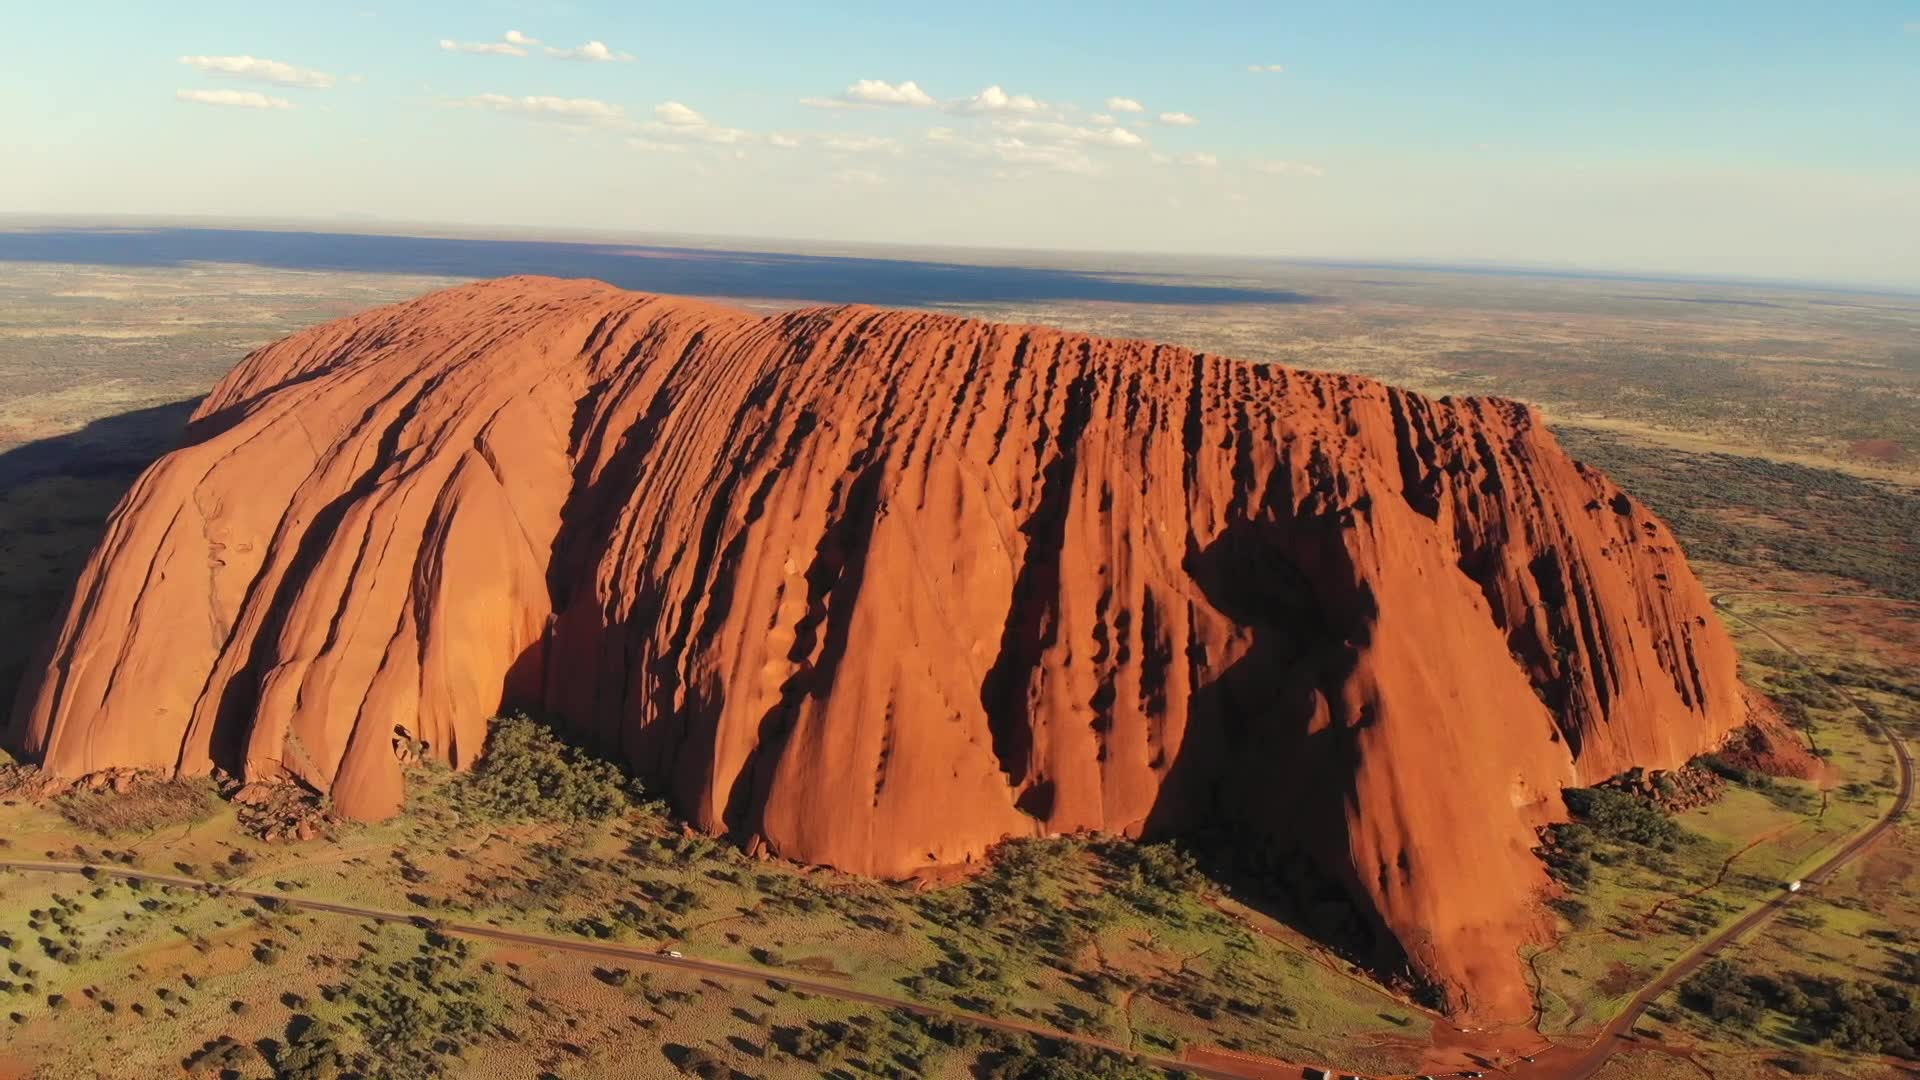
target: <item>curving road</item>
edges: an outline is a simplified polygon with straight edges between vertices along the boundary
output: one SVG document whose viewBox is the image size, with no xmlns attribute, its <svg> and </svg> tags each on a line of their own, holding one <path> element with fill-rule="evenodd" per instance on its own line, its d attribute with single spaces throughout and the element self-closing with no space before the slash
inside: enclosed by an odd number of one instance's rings
<svg viewBox="0 0 1920 1080">
<path fill-rule="evenodd" d="M 1227 1062 L 1241 1055 L 1213 1052 L 1205 1063 L 1138 1053 L 1122 1044 L 1036 1025 L 862 991 L 841 984 L 788 974 L 783 970 L 688 957 L 671 957 L 645 948 L 509 930 L 489 925 L 446 921 L 415 914 L 235 887 L 209 880 L 88 863 L 0 860 L 0 870 L 116 877 L 259 901 L 297 910 L 362 918 L 384 923 L 423 925 L 461 936 L 665 968 L 759 985 L 771 980 L 826 997 L 1090 1047 L 1138 1059 L 1157 1068 L 1181 1071 L 1210 1080 L 1256 1080 L 1303 1065 L 1248 1057 L 1246 1066 L 1234 1068 Z M 1601 1070 L 1613 1054 L 1635 1038 L 1631 1033 L 1647 1008 L 1731 944 L 1777 917 L 1800 894 L 1782 893 L 1690 951 L 1632 999 L 1587 1048 L 1570 1057 L 1550 1048 L 1537 1053 L 1538 1060 L 1511 1071 L 1561 1080 L 1586 1080 Z M 1894 750 L 1899 768 L 1899 791 L 1887 812 L 1802 879 L 1811 885 L 1822 885 L 1897 825 L 1910 808 L 1914 786 L 1914 763 L 1905 742 L 1838 682 L 1826 681 Z M 1726 616 L 1740 621 L 1813 671 L 1811 660 L 1750 618 L 1729 610 L 1724 602 L 1739 595 L 1842 599 L 1919 606 L 1920 601 L 1832 593 L 1734 589 L 1713 595 L 1712 604 Z"/>
<path fill-rule="evenodd" d="M 861 1004 L 902 1010 L 926 1017 L 958 1021 L 1013 1034 L 1035 1036 L 1112 1052 L 1166 1070 L 1175 1070 L 1212 1080 L 1256 1080 L 1279 1068 L 1302 1068 L 1276 1060 L 1249 1058 L 1245 1069 L 1143 1054 L 1115 1042 L 1027 1023 L 857 990 L 845 985 L 790 974 L 785 970 L 688 957 L 672 957 L 647 948 L 522 932 L 488 925 L 449 921 L 422 915 L 303 897 L 293 894 L 239 888 L 211 880 L 92 863 L 0 860 L 0 870 L 109 877 L 191 889 L 209 894 L 266 902 L 277 908 L 348 916 L 383 923 L 402 923 L 431 928 L 447 934 L 676 970 L 686 973 L 764 985 L 770 981 L 818 995 Z"/>
<path fill-rule="evenodd" d="M 1603 1029 L 1591 1047 L 1572 1060 L 1553 1060 L 1553 1055 L 1542 1053 L 1538 1076 L 1556 1076 L 1564 1080 L 1585 1080 L 1599 1071 L 1616 1051 L 1635 1037 L 1630 1034 L 1649 1006 L 1730 945 L 1775 918 L 1801 894 L 1782 893 L 1714 936 L 1701 943 L 1635 996 L 1621 1013 Z M 1913 759 L 1905 742 L 1870 710 L 1864 708 L 1847 687 L 1822 677 L 1893 748 L 1899 768 L 1899 791 L 1887 812 L 1801 880 L 1812 885 L 1822 885 L 1897 825 L 1910 808 L 1914 787 Z M 1920 601 L 1832 593 L 1771 590 L 1732 590 L 1712 595 L 1713 606 L 1725 616 L 1741 622 L 1793 657 L 1809 670 L 1818 672 L 1809 658 L 1750 618 L 1730 610 L 1725 602 L 1739 596 L 1765 596 L 1844 599 L 1920 607 Z"/>
</svg>

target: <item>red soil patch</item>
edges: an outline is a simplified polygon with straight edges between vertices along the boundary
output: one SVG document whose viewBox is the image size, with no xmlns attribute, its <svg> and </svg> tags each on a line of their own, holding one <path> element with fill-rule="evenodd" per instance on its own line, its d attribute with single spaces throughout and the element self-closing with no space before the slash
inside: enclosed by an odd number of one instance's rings
<svg viewBox="0 0 1920 1080">
<path fill-rule="evenodd" d="M 1873 439 L 1854 442 L 1851 446 L 1852 454 L 1877 461 L 1888 462 L 1900 461 L 1907 456 L 1907 449 L 1901 444 L 1891 439 Z"/>
<path fill-rule="evenodd" d="M 1868 898 L 1883 895 L 1888 892 L 1903 889 L 1911 879 L 1915 869 L 1913 862 L 1901 847 L 1893 845 L 1884 845 L 1864 856 L 1860 867 L 1861 893 Z"/>
<path fill-rule="evenodd" d="M 1759 693 L 1748 691 L 1751 723 L 1730 733 L 1724 744 L 1716 751 L 1719 757 L 1747 769 L 1773 776 L 1813 780 L 1823 777 L 1829 770 L 1825 762 L 1813 754 L 1806 735 L 1790 727 L 1775 705 Z"/>
<path fill-rule="evenodd" d="M 810 956 L 786 961 L 787 967 L 805 971 L 816 975 L 844 979 L 850 978 L 849 974 L 841 969 L 833 958 L 824 956 Z"/>
<path fill-rule="evenodd" d="M 1219 1048 L 1189 1046 L 1184 1051 L 1183 1060 L 1191 1064 L 1223 1071 L 1229 1071 L 1251 1080 L 1299 1080 L 1306 1066 Z"/>
<path fill-rule="evenodd" d="M 1623 962 L 1616 960 L 1610 964 L 1604 976 L 1595 985 L 1607 997 L 1617 997 L 1637 988 L 1646 981 L 1647 973 L 1630 967 Z"/>
</svg>

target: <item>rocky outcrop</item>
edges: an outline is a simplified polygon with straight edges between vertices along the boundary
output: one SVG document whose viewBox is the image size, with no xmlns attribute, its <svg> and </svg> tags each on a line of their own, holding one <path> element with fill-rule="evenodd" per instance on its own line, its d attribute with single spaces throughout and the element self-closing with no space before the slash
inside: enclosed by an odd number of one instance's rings
<svg viewBox="0 0 1920 1080">
<path fill-rule="evenodd" d="M 1543 932 L 1533 830 L 1564 812 L 1557 792 L 1635 767 L 1675 768 L 1742 721 L 1733 649 L 1666 527 L 1603 476 L 1571 460 L 1527 406 L 1495 399 L 1428 399 L 1358 377 L 1290 370 L 1154 345 L 927 314 L 842 306 L 766 317 L 587 282 L 521 278 L 452 289 L 303 332 L 248 356 L 201 405 L 185 446 L 149 468 L 114 515 L 40 676 L 24 689 L 14 739 L 57 774 L 132 766 L 305 782 L 351 816 L 380 817 L 402 803 L 402 758 L 420 752 L 466 766 L 503 703 L 541 706 L 580 734 L 623 752 L 698 826 L 789 857 L 882 876 L 971 860 L 1001 838 L 1089 829 L 1155 835 L 1222 823 L 1311 852 L 1465 1012 L 1512 1017 L 1530 1008 L 1516 948 Z"/>
</svg>

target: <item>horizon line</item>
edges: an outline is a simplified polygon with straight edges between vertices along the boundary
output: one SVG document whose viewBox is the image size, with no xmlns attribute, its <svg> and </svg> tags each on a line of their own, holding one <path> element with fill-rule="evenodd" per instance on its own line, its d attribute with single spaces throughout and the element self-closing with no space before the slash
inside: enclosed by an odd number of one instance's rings
<svg viewBox="0 0 1920 1080">
<path fill-rule="evenodd" d="M 297 216 L 258 216 L 121 212 L 90 214 L 0 210 L 0 222 L 35 221 L 37 228 L 159 227 L 188 225 L 230 231 L 299 231 L 325 235 L 364 235 L 432 239 L 492 239 L 588 245 L 675 239 L 698 247 L 755 242 L 801 249 L 779 252 L 736 246 L 736 253 L 809 254 L 835 248 L 1137 258 L 1167 258 L 1270 263 L 1337 269 L 1376 269 L 1475 275 L 1623 281 L 1732 287 L 1761 287 L 1920 299 L 1920 282 L 1852 279 L 1789 278 L 1686 271 L 1668 271 L 1492 258 L 1310 254 L 1265 254 L 1136 248 L 1065 248 L 880 240 L 849 240 L 804 236 L 649 229 L 410 220 L 373 215 Z"/>
</svg>

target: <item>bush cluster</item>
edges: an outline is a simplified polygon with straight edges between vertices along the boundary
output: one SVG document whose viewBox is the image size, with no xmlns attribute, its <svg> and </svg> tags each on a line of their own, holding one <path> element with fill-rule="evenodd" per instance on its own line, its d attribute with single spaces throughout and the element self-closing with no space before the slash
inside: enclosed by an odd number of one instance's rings
<svg viewBox="0 0 1920 1080">
<path fill-rule="evenodd" d="M 1571 788 L 1562 793 L 1574 821 L 1548 828 L 1547 842 L 1540 853 L 1553 877 L 1573 888 L 1583 888 L 1591 881 L 1594 863 L 1610 864 L 1626 856 L 1661 872 L 1672 872 L 1671 861 L 1665 857 L 1695 838 L 1651 802 L 1624 791 L 1608 788 Z"/>
<path fill-rule="evenodd" d="M 355 1007 L 349 1018 L 365 1049 L 354 1057 L 355 1069 L 369 1080 L 419 1080 L 451 1074 L 466 1075 L 466 1068 L 456 1068 L 461 1055 L 487 1031 L 491 1013 L 481 997 L 481 983 L 467 972 L 471 951 L 466 942 L 431 931 L 412 957 L 384 964 L 358 960 L 351 981 L 336 994 Z"/>
<path fill-rule="evenodd" d="M 1688 1008 L 1715 1021 L 1753 1027 L 1771 1010 L 1794 1021 L 1796 1032 L 1805 1039 L 1823 1041 L 1846 1050 L 1920 1059 L 1920 999 L 1914 986 L 1798 974 L 1779 976 L 1746 972 L 1730 959 L 1714 959 L 1682 984 L 1680 1001 Z"/>
<path fill-rule="evenodd" d="M 494 720 L 482 757 L 474 769 L 451 782 L 450 796 L 461 813 L 489 820 L 598 821 L 618 815 L 632 807 L 641 795 L 641 787 L 618 764 L 560 740 L 548 726 L 519 713 Z"/>
</svg>

